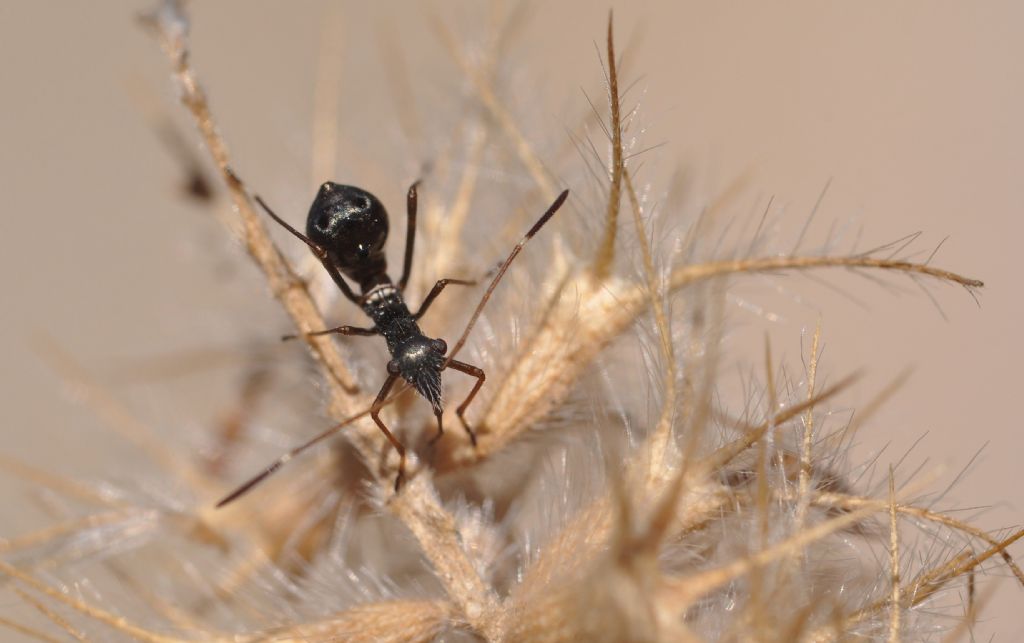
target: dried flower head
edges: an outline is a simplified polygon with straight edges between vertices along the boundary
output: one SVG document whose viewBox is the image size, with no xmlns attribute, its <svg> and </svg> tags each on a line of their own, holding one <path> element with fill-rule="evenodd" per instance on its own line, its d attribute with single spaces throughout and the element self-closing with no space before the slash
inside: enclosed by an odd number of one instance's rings
<svg viewBox="0 0 1024 643">
<path fill-rule="evenodd" d="M 0 624 L 37 639 L 53 640 L 53 632 L 82 640 L 407 640 L 600 641 L 920 639 L 968 625 L 976 614 L 975 575 L 996 557 L 1024 583 L 1007 549 L 1024 531 L 995 536 L 935 509 L 927 487 L 897 484 L 892 468 L 881 488 L 864 489 L 855 476 L 866 465 L 846 461 L 852 429 L 835 404 L 855 375 L 825 385 L 819 371 L 822 327 L 813 332 L 804 372 L 796 376 L 779 368 L 767 343 L 741 399 L 731 399 L 719 384 L 730 284 L 743 276 L 838 269 L 960 286 L 973 295 L 982 282 L 904 256 L 914 238 L 844 254 L 779 252 L 761 222 L 752 235 L 732 231 L 732 191 L 708 205 L 659 198 L 669 191 L 640 178 L 645 151 L 640 110 L 628 100 L 610 16 L 601 59 L 607 96 L 568 137 L 570 154 L 537 149 L 495 87 L 502 61 L 500 26 L 481 50 L 467 51 L 445 25 L 438 28 L 468 87 L 467 108 L 426 176 L 419 254 L 408 290 L 417 301 L 439 277 L 476 277 L 486 273 L 561 189 L 571 184 L 574 197 L 505 277 L 465 348 L 488 377 L 470 416 L 480 438 L 476 446 L 457 430 L 435 444 L 432 410 L 409 393 L 393 396 L 383 415 L 410 448 L 408 482 L 395 494 L 392 483 L 400 460 L 366 413 L 383 376 L 383 346 L 308 334 L 331 326 L 322 312 L 337 299 L 329 282 L 297 244 L 279 248 L 248 190 L 263 187 L 241 182 L 245 159 L 231 158 L 189 52 L 189 21 L 180 3 L 168 0 L 145 19 L 171 64 L 174 83 L 214 164 L 216 180 L 190 180 L 205 203 L 225 192 L 231 207 L 221 216 L 238 236 L 304 342 L 324 395 L 324 413 L 344 429 L 223 510 L 212 505 L 247 472 L 322 428 L 307 416 L 290 426 L 257 420 L 284 351 L 261 354 L 207 459 L 169 449 L 67 358 L 52 349 L 65 376 L 154 469 L 136 482 L 81 482 L 6 459 L 3 468 L 45 492 L 57 517 L 49 528 L 0 541 L 0 571 L 22 602 L 43 614 L 50 629 L 4 618 Z M 439 297 L 423 323 L 451 343 L 460 337 L 480 295 Z M 445 374 L 446 399 L 462 399 L 474 381 Z M 326 79 L 317 86 L 318 104 L 337 105 L 339 88 Z M 481 170 L 499 164 L 516 179 L 500 186 Z M 239 438 L 258 423 L 263 437 Z M 445 424 L 459 426 L 449 404 Z"/>
</svg>

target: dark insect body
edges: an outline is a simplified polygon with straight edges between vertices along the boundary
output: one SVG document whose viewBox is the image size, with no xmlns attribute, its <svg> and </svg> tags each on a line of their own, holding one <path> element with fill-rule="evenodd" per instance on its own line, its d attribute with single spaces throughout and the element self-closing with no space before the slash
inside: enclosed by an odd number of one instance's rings
<svg viewBox="0 0 1024 643">
<path fill-rule="evenodd" d="M 423 335 L 417 322 L 448 284 L 475 285 L 476 281 L 440 279 L 413 314 L 406 305 L 403 294 L 409 279 L 414 251 L 418 183 L 411 186 L 407 196 L 407 231 L 403 270 L 397 284 L 389 278 L 384 248 L 388 233 L 388 215 L 382 203 L 371 193 L 356 187 L 327 182 L 322 185 L 309 211 L 305 236 L 279 217 L 257 196 L 256 200 L 273 219 L 308 245 L 345 296 L 361 308 L 375 324 L 368 328 L 344 326 L 313 332 L 309 336 L 333 334 L 365 336 L 382 335 L 392 359 L 387 363 L 387 377 L 370 409 L 338 424 L 291 451 L 219 502 L 220 507 L 238 498 L 301 452 L 368 413 L 401 457 L 394 488 L 398 492 L 405 475 L 406 449 L 381 420 L 379 413 L 400 376 L 431 404 L 437 423 L 437 434 L 430 440 L 431 445 L 443 435 L 441 371 L 451 368 L 475 377 L 477 381 L 466 398 L 456 409 L 456 414 L 475 448 L 476 435 L 464 417 L 465 411 L 485 381 L 484 370 L 454 359 L 504 273 L 523 247 L 563 204 L 568 194 L 565 190 L 516 246 L 494 276 L 458 342 L 449 355 L 446 341 Z M 357 283 L 360 294 L 355 293 L 345 278 Z"/>
</svg>

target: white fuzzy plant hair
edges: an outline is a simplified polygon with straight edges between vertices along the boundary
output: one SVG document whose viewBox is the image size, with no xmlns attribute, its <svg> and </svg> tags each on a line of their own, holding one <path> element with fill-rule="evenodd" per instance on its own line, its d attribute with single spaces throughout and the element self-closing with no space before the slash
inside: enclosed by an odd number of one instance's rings
<svg viewBox="0 0 1024 643">
<path fill-rule="evenodd" d="M 525 134 L 513 110 L 499 99 L 502 37 L 471 55 L 444 25 L 438 31 L 464 76 L 464 104 L 424 181 L 416 262 L 408 298 L 416 303 L 439 276 L 485 275 L 565 186 L 573 192 L 563 209 L 526 248 L 500 284 L 462 354 L 487 372 L 486 384 L 468 414 L 480 438 L 474 449 L 453 414 L 473 380 L 446 371 L 445 438 L 428 447 L 435 426 L 427 404 L 407 392 L 382 412 L 410 449 L 408 481 L 395 493 L 397 455 L 365 416 L 221 510 L 213 503 L 285 448 L 367 408 L 383 378 L 383 341 L 304 335 L 332 325 L 323 313 L 338 297 L 306 247 L 282 235 L 254 205 L 251 192 L 268 190 L 242 181 L 246 160 L 230 156 L 198 76 L 203 61 L 189 55 L 189 22 L 180 3 L 167 1 L 144 19 L 170 61 L 174 83 L 216 170 L 216 193 L 196 188 L 236 233 L 309 350 L 300 377 L 316 377 L 323 394 L 319 415 L 256 417 L 255 397 L 303 395 L 266 384 L 265 369 L 288 369 L 300 347 L 275 352 L 246 384 L 229 436 L 251 424 L 248 438 L 226 440 L 216 465 L 187 448 L 160 442 L 99 386 L 73 369 L 65 370 L 94 407 L 140 450 L 139 484 L 77 481 L 5 458 L 4 470 L 59 500 L 53 526 L 0 541 L 0 574 L 29 617 L 2 617 L 1 625 L 30 639 L 177 641 L 725 641 L 942 640 L 967 630 L 977 611 L 976 575 L 990 565 L 1001 564 L 1024 580 L 1005 548 L 1024 532 L 993 535 L 932 508 L 938 495 L 916 484 L 898 484 L 891 468 L 878 484 L 865 481 L 873 463 L 849 462 L 847 448 L 856 428 L 839 400 L 855 375 L 824 377 L 819 367 L 822 329 L 805 338 L 806 364 L 797 376 L 773 361 L 770 345 L 754 360 L 741 397 L 719 383 L 732 283 L 749 275 L 846 269 L 979 290 L 982 283 L 930 265 L 903 260 L 910 239 L 846 254 L 777 252 L 770 225 L 736 233 L 730 195 L 696 205 L 644 178 L 644 127 L 620 73 L 611 17 L 600 52 L 606 100 L 592 100 L 582 124 L 545 149 Z M 439 297 L 424 322 L 435 336 L 455 340 L 479 300 L 481 288 Z"/>
</svg>

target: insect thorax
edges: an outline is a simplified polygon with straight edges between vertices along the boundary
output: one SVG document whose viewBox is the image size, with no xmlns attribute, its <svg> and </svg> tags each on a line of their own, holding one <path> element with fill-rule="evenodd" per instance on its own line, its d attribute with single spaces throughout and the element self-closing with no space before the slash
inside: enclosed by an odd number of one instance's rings
<svg viewBox="0 0 1024 643">
<path fill-rule="evenodd" d="M 397 288 L 391 284 L 381 284 L 367 292 L 362 307 L 364 311 L 374 322 L 381 335 L 386 339 L 389 351 L 393 353 L 395 347 L 404 340 L 422 334 Z"/>
</svg>

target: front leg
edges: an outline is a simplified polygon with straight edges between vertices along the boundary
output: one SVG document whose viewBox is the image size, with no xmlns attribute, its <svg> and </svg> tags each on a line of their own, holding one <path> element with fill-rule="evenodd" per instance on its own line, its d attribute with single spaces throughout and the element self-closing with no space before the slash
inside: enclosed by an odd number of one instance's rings
<svg viewBox="0 0 1024 643">
<path fill-rule="evenodd" d="M 451 284 L 469 286 L 476 285 L 477 281 L 454 279 L 440 279 L 435 285 L 423 301 L 419 309 L 413 316 L 415 320 L 419 320 L 427 310 L 432 303 L 447 285 Z"/>
<path fill-rule="evenodd" d="M 301 336 L 305 337 L 312 337 L 333 334 L 338 334 L 352 336 L 372 336 L 380 333 L 376 327 L 368 328 L 363 328 L 344 325 L 339 327 L 306 333 Z M 300 334 L 289 334 L 282 336 L 282 341 L 292 340 L 300 337 Z"/>
<path fill-rule="evenodd" d="M 406 244 L 402 274 L 397 285 L 399 291 L 404 292 L 410 276 L 414 251 L 417 208 L 418 197 L 417 194 L 417 188 L 420 183 L 418 179 L 409 189 L 407 195 L 407 219 Z"/>
</svg>

